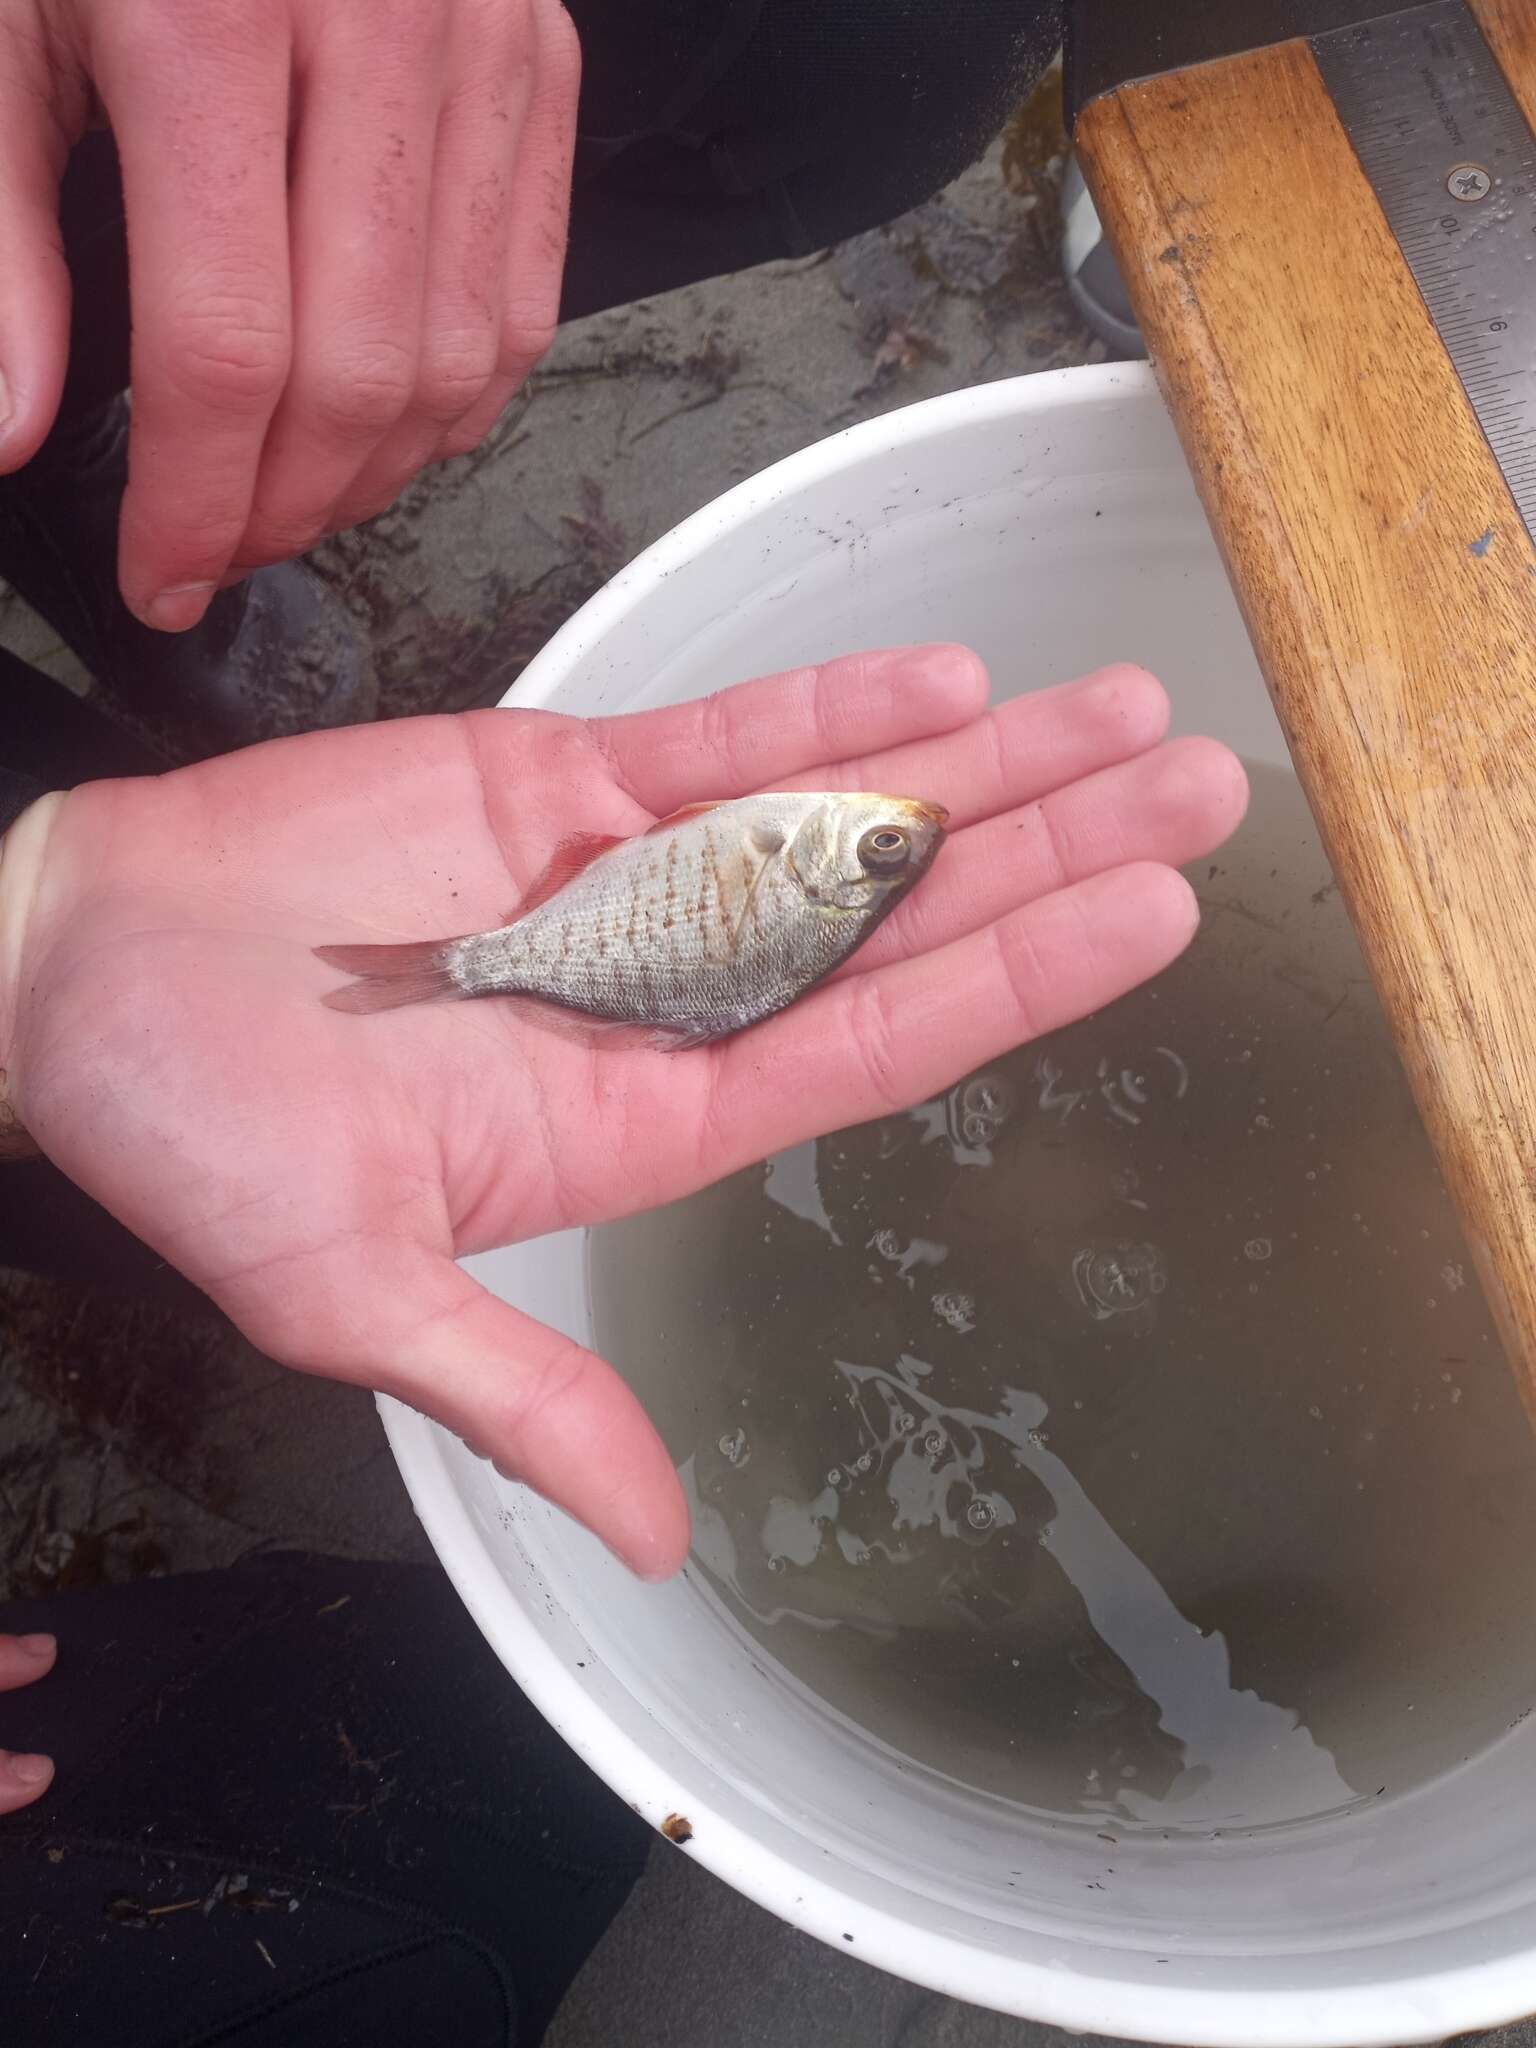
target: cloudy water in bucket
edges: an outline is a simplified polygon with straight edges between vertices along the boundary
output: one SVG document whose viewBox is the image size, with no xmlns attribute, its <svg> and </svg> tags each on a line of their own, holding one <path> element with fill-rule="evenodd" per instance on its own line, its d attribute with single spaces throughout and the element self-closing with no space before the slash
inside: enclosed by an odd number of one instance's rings
<svg viewBox="0 0 1536 2048">
<path fill-rule="evenodd" d="M 1283 770 L 1255 768 L 1250 822 L 1196 881 L 1205 916 L 1196 946 L 1174 969 L 1105 1012 L 1004 1058 L 922 1108 L 801 1147 L 684 1203 L 594 1233 L 589 1264 L 597 1342 L 640 1392 L 676 1458 L 695 1514 L 694 1576 L 783 1673 L 912 1765 L 1097 1830 L 1262 1828 L 1407 1792 L 1500 1738 L 1536 1700 L 1536 1446 L 1297 784 Z"/>
</svg>

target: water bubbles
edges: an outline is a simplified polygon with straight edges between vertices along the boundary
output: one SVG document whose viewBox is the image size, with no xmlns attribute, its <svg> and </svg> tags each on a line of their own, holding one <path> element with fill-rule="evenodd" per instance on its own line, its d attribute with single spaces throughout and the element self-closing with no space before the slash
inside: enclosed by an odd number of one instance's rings
<svg viewBox="0 0 1536 2048">
<path fill-rule="evenodd" d="M 984 1071 L 963 1081 L 920 1113 L 927 1127 L 926 1138 L 947 1138 L 958 1164 L 986 1164 L 988 1159 L 975 1156 L 986 1153 L 1015 1107 L 1017 1095 L 1014 1085 L 1002 1071 Z"/>
<path fill-rule="evenodd" d="M 966 1521 L 973 1530 L 984 1532 L 992 1528 L 997 1518 L 995 1506 L 987 1497 L 979 1495 L 971 1500 L 966 1509 Z"/>
<path fill-rule="evenodd" d="M 936 1266 L 945 1262 L 949 1252 L 948 1245 L 917 1235 L 904 1245 L 898 1233 L 887 1227 L 876 1231 L 868 1241 L 868 1246 L 884 1260 L 894 1264 L 909 1286 L 914 1285 L 910 1275 L 917 1266 Z"/>
<path fill-rule="evenodd" d="M 1456 1293 L 1464 1289 L 1467 1283 L 1464 1266 L 1460 1264 L 1448 1263 L 1440 1269 L 1440 1277 L 1449 1292 Z"/>
<path fill-rule="evenodd" d="M 946 1434 L 941 1428 L 933 1427 L 925 1432 L 921 1440 L 921 1447 L 929 1457 L 936 1460 L 945 1456 L 949 1448 L 949 1440 Z"/>
<path fill-rule="evenodd" d="M 1108 1060 L 1101 1060 L 1098 1065 L 1099 1096 L 1113 1118 L 1130 1125 L 1139 1125 L 1142 1121 L 1141 1111 L 1149 1100 L 1145 1077 L 1126 1067 L 1112 1073 Z"/>
<path fill-rule="evenodd" d="M 1073 1259 L 1072 1272 L 1080 1297 L 1094 1319 L 1100 1321 L 1141 1309 L 1166 1289 L 1167 1277 L 1158 1248 L 1147 1244 L 1130 1244 L 1095 1249 L 1088 1247 L 1079 1251 Z"/>
<path fill-rule="evenodd" d="M 1172 1077 L 1175 1100 L 1182 1100 L 1187 1095 L 1190 1083 L 1190 1072 L 1187 1062 L 1171 1048 L 1160 1045 L 1153 1049 L 1160 1060 L 1164 1061 Z"/>
<path fill-rule="evenodd" d="M 892 1426 L 896 1433 L 903 1436 L 909 1435 L 916 1429 L 916 1417 L 908 1410 L 895 1410 L 892 1416 Z"/>
<path fill-rule="evenodd" d="M 1142 1125 L 1149 1114 L 1155 1117 L 1162 1104 L 1182 1101 L 1189 1091 L 1190 1071 L 1187 1062 L 1169 1046 L 1155 1045 L 1144 1059 L 1132 1064 L 1118 1064 L 1106 1056 L 1098 1058 L 1093 1074 L 1076 1087 L 1065 1084 L 1063 1067 L 1043 1055 L 1035 1066 L 1039 1110 L 1044 1114 L 1054 1113 L 1061 1124 L 1095 1097 L 1111 1121 L 1134 1127 Z"/>
<path fill-rule="evenodd" d="M 783 1555 L 775 1554 L 767 1557 L 767 1567 L 771 1572 L 782 1573 L 787 1567 L 787 1560 Z"/>
<path fill-rule="evenodd" d="M 872 1455 L 867 1451 L 859 1456 L 853 1463 L 852 1470 L 859 1474 L 866 1474 L 872 1469 Z"/>
<path fill-rule="evenodd" d="M 1013 1110 L 1016 1098 L 1011 1084 L 1000 1073 L 981 1073 L 961 1085 L 954 1107 L 954 1121 L 960 1138 L 968 1148 L 979 1150 L 988 1148 Z"/>
<path fill-rule="evenodd" d="M 840 1466 L 835 1466 L 828 1470 L 825 1476 L 826 1485 L 840 1490 L 851 1484 L 851 1475 Z"/>
<path fill-rule="evenodd" d="M 1047 1057 L 1042 1056 L 1035 1065 L 1035 1078 L 1039 1091 L 1037 1106 L 1042 1114 L 1056 1113 L 1062 1124 L 1084 1100 L 1085 1090 L 1061 1087 L 1063 1069 Z"/>
<path fill-rule="evenodd" d="M 1273 1242 L 1267 1237 L 1256 1237 L 1247 1241 L 1244 1246 L 1244 1256 L 1251 1261 L 1262 1262 L 1269 1260 L 1273 1252 Z"/>
<path fill-rule="evenodd" d="M 975 1328 L 975 1303 L 972 1295 L 954 1291 L 936 1293 L 932 1298 L 931 1305 L 936 1315 L 958 1334 L 964 1334 Z"/>
<path fill-rule="evenodd" d="M 1013 1087 L 1001 1074 L 980 1074 L 965 1084 L 962 1094 L 962 1106 L 967 1112 L 986 1117 L 995 1123 L 1000 1123 L 1011 1113 L 1015 1100 Z"/>
<path fill-rule="evenodd" d="M 717 1448 L 732 1467 L 739 1467 L 745 1464 L 750 1456 L 750 1447 L 745 1430 L 739 1427 L 721 1436 Z"/>
</svg>

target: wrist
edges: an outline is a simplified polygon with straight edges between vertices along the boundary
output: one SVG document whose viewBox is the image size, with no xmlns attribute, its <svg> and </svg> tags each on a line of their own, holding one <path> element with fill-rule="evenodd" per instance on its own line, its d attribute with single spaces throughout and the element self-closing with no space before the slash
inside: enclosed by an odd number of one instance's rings
<svg viewBox="0 0 1536 2048">
<path fill-rule="evenodd" d="M 19 1059 L 28 933 L 40 891 L 49 840 L 65 796 L 60 791 L 37 797 L 0 833 L 0 1161 L 36 1155 L 38 1149 L 27 1134 L 19 1111 L 20 1080 Z"/>
</svg>

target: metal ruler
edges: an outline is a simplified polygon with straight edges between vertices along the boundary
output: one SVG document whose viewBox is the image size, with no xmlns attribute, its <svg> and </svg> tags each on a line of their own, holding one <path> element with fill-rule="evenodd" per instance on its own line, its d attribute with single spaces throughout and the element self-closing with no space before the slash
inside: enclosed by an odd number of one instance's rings
<svg viewBox="0 0 1536 2048">
<path fill-rule="evenodd" d="M 1533 540 L 1536 536 L 1536 139 L 1464 0 L 1432 0 L 1429 4 L 1312 37 L 1309 45 L 1353 145 Z"/>
</svg>

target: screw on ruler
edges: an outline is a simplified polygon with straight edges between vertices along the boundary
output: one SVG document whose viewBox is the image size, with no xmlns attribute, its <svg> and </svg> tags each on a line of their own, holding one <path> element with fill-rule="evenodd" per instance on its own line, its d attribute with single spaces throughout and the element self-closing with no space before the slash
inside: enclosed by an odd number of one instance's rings
<svg viewBox="0 0 1536 2048">
<path fill-rule="evenodd" d="M 1451 196 L 1465 203 L 1477 202 L 1487 197 L 1493 188 L 1493 178 L 1483 166 L 1463 162 L 1452 169 L 1446 180 L 1446 187 Z"/>
<path fill-rule="evenodd" d="M 1313 38 L 1310 47 L 1342 121 L 1532 538 L 1536 540 L 1536 139 L 1464 0 L 1434 1 Z"/>
</svg>

